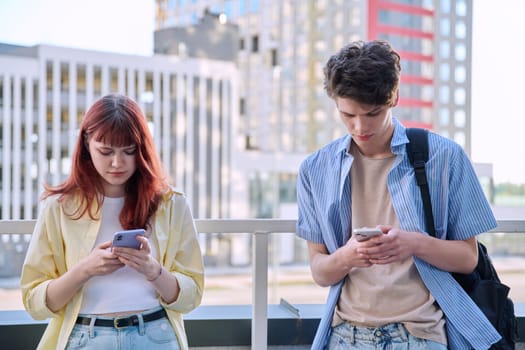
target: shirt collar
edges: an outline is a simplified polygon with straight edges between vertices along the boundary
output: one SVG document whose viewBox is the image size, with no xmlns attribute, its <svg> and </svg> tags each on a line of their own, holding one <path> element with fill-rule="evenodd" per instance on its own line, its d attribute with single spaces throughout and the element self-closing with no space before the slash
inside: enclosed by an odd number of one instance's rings
<svg viewBox="0 0 525 350">
<path fill-rule="evenodd" d="M 408 143 L 408 139 L 406 135 L 406 129 L 397 118 L 393 118 L 394 127 L 394 131 L 393 136 L 391 142 L 391 149 L 394 154 L 398 155 L 403 153 L 405 148 L 406 143 Z"/>
<path fill-rule="evenodd" d="M 406 129 L 397 118 L 393 117 L 392 119 L 394 126 L 394 131 L 393 136 L 391 142 L 391 147 L 392 153 L 397 155 L 402 153 L 406 143 L 408 143 L 408 139 L 406 135 Z M 337 147 L 337 154 L 343 153 L 343 155 L 349 156 L 349 149 L 352 139 L 351 135 L 348 134 L 339 140 Z"/>
</svg>

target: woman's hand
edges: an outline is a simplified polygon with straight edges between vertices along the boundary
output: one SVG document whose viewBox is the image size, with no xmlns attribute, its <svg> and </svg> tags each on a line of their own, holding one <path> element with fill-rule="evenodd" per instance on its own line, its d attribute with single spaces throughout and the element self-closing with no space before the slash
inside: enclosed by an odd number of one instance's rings
<svg viewBox="0 0 525 350">
<path fill-rule="evenodd" d="M 110 240 L 99 245 L 93 249 L 91 253 L 79 262 L 78 266 L 82 267 L 83 270 L 86 271 L 88 278 L 95 276 L 104 275 L 109 274 L 119 269 L 124 266 L 124 263 L 119 260 L 118 256 L 108 249 L 112 244 Z"/>
<path fill-rule="evenodd" d="M 111 247 L 111 241 L 107 241 L 97 246 L 85 257 L 64 274 L 50 282 L 46 291 L 46 303 L 51 311 L 56 312 L 65 306 L 71 299 L 91 277 L 101 275 L 107 275 L 123 267 L 124 265 L 113 252 L 107 249 Z"/>
<path fill-rule="evenodd" d="M 121 263 L 132 268 L 145 276 L 147 280 L 151 281 L 158 277 L 162 268 L 159 262 L 151 256 L 151 248 L 148 239 L 142 236 L 135 237 L 142 243 L 139 249 L 120 247 L 113 247 L 112 251 L 113 253 Z"/>
<path fill-rule="evenodd" d="M 162 298 L 168 304 L 177 300 L 180 290 L 177 278 L 173 274 L 164 272 L 164 268 L 156 259 L 151 256 L 151 247 L 147 237 L 138 236 L 137 239 L 142 243 L 139 249 L 120 247 L 114 247 L 113 252 L 123 264 L 132 268 L 145 276 L 148 281 L 151 282 Z"/>
</svg>

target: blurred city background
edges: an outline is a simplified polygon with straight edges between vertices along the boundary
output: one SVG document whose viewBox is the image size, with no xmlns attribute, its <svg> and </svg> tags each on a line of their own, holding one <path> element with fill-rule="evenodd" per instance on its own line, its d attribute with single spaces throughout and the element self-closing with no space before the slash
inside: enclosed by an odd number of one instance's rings
<svg viewBox="0 0 525 350">
<path fill-rule="evenodd" d="M 407 126 L 424 127 L 457 141 L 470 156 L 498 220 L 525 220 L 524 123 L 519 84 L 525 77 L 522 66 L 511 53 L 524 33 L 512 1 L 488 2 L 465 0 L 173 0 L 111 1 L 0 1 L 0 25 L 11 24 L 10 29 L 0 27 L 0 220 L 34 220 L 38 212 L 38 199 L 44 182 L 58 184 L 69 174 L 71 153 L 80 121 L 87 107 L 102 95 L 115 91 L 136 98 L 147 116 L 160 155 L 174 182 L 189 198 L 195 218 L 296 218 L 296 175 L 301 160 L 311 152 L 344 133 L 333 103 L 324 93 L 322 68 L 328 57 L 350 40 L 379 38 L 389 40 L 402 56 L 400 103 L 393 113 Z M 209 234 L 200 236 L 207 274 L 203 304 L 250 304 L 251 298 L 252 235 L 245 234 Z M 314 285 L 309 274 L 306 246 L 291 233 L 275 235 L 270 238 L 269 303 L 278 303 L 281 298 L 293 303 L 323 303 L 328 290 Z M 504 282 L 510 285 L 514 301 L 525 302 L 525 235 L 521 232 L 482 234 Z M 18 279 L 30 234 L 3 234 L 0 243 L 0 309 L 22 309 Z M 98 42 L 111 42 L 109 49 L 84 47 L 72 38 L 67 45 L 55 43 L 58 37 L 70 38 L 76 25 L 93 34 Z M 30 43 L 13 39 L 22 28 L 29 29 L 38 40 Z M 40 32 L 51 34 L 51 26 L 59 31 L 47 39 L 38 37 Z M 36 15 L 47 20 L 36 25 L 31 21 Z M 131 46 L 121 49 L 121 43 L 131 41 Z M 146 36 L 152 47 L 143 43 Z"/>
</svg>

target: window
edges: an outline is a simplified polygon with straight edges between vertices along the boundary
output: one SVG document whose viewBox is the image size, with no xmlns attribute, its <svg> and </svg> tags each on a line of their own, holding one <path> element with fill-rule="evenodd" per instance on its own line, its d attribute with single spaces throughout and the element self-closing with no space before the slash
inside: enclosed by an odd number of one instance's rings
<svg viewBox="0 0 525 350">
<path fill-rule="evenodd" d="M 457 0 L 456 3 L 456 15 L 461 16 L 466 16 L 467 12 L 467 8 L 465 0 Z"/>
<path fill-rule="evenodd" d="M 440 57 L 444 59 L 445 59 L 449 58 L 450 54 L 450 43 L 447 41 L 442 41 L 440 44 Z"/>
<path fill-rule="evenodd" d="M 455 49 L 455 56 L 456 60 L 460 61 L 464 61 L 466 58 L 466 50 L 465 45 L 462 44 L 458 44 Z"/>
<path fill-rule="evenodd" d="M 464 110 L 463 109 L 459 109 L 455 111 L 454 116 L 454 123 L 456 127 L 463 128 L 466 126 L 466 114 Z"/>
<path fill-rule="evenodd" d="M 271 65 L 274 67 L 279 65 L 278 58 L 278 54 L 277 49 L 272 49 L 271 52 Z"/>
<path fill-rule="evenodd" d="M 450 13 L 451 6 L 450 1 L 451 0 L 442 0 L 440 1 L 441 7 L 441 11 L 444 13 Z"/>
<path fill-rule="evenodd" d="M 441 81 L 448 81 L 450 78 L 450 68 L 449 64 L 445 63 L 444 63 L 440 65 L 439 70 L 439 76 Z"/>
<path fill-rule="evenodd" d="M 464 66 L 457 66 L 455 69 L 454 78 L 455 82 L 460 83 L 464 83 L 466 80 L 466 70 Z"/>
<path fill-rule="evenodd" d="M 250 10 L 252 13 L 256 13 L 258 12 L 260 7 L 259 4 L 259 0 L 251 0 L 250 5 Z"/>
<path fill-rule="evenodd" d="M 241 116 L 245 115 L 245 104 L 246 106 L 245 100 L 244 98 L 240 98 L 239 103 L 239 113 Z"/>
<path fill-rule="evenodd" d="M 455 29 L 455 33 L 456 37 L 462 39 L 466 38 L 466 26 L 464 22 L 460 21 L 459 20 L 456 24 Z"/>
<path fill-rule="evenodd" d="M 440 33 L 441 35 L 446 37 L 450 35 L 450 23 L 449 19 L 445 18 L 441 20 L 440 25 Z"/>
<path fill-rule="evenodd" d="M 252 38 L 252 51 L 253 53 L 257 53 L 259 50 L 259 39 L 258 35 L 253 35 Z"/>
<path fill-rule="evenodd" d="M 243 16 L 246 15 L 247 11 L 246 9 L 247 7 L 246 1 L 248 0 L 240 0 L 239 3 L 239 16 Z"/>
<path fill-rule="evenodd" d="M 441 86 L 440 89 L 440 102 L 444 104 L 448 104 L 449 102 L 449 87 L 447 86 Z"/>
<path fill-rule="evenodd" d="M 454 97 L 455 104 L 460 105 L 465 105 L 466 101 L 466 92 L 464 88 L 458 88 L 455 90 Z"/>
</svg>

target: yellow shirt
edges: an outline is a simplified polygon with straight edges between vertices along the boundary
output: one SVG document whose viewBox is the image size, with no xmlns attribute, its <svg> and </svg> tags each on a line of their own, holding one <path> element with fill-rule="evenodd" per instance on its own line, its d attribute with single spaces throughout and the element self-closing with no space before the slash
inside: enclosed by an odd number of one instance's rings
<svg viewBox="0 0 525 350">
<path fill-rule="evenodd" d="M 49 283 L 60 276 L 90 253 L 96 240 L 100 225 L 100 220 L 91 220 L 87 214 L 77 220 L 72 219 L 65 213 L 72 213 L 79 205 L 70 200 L 58 202 L 58 196 L 52 196 L 45 200 L 41 215 L 37 220 L 21 273 L 21 286 L 24 305 L 28 313 L 36 320 L 51 318 L 37 349 L 64 349 L 77 318 L 82 301 L 83 293 L 82 289 L 74 296 L 64 308 L 54 313 L 46 306 L 46 290 Z M 170 191 L 163 196 L 158 209 L 151 221 L 153 232 L 151 239 L 152 244 L 156 244 L 160 263 L 177 278 L 180 289 L 178 299 L 171 304 L 167 304 L 159 297 L 161 305 L 165 308 L 169 319 L 177 334 L 181 349 L 188 349 L 182 314 L 194 309 L 200 304 L 204 285 L 204 268 L 196 230 L 190 209 L 185 198 L 181 193 Z"/>
</svg>

